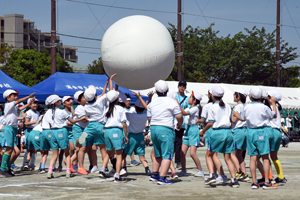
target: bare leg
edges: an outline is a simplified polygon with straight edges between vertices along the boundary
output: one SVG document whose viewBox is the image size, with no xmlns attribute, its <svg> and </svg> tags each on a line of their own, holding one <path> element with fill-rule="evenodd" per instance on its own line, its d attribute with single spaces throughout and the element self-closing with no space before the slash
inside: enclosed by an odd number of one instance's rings
<svg viewBox="0 0 300 200">
<path fill-rule="evenodd" d="M 182 144 L 182 147 L 180 152 L 180 156 L 182 168 L 182 170 L 186 170 L 186 154 L 189 147 L 190 146 L 188 146 L 184 144 Z"/>
<path fill-rule="evenodd" d="M 224 172 L 221 161 L 220 160 L 218 157 L 217 153 L 214 153 L 213 158 L 212 156 L 213 162 L 216 168 L 221 176 L 224 175 L 225 175 Z"/>
<path fill-rule="evenodd" d="M 190 155 L 194 161 L 194 163 L 195 163 L 198 170 L 202 171 L 202 167 L 199 159 L 197 155 L 196 156 L 197 147 L 195 146 L 191 146 L 190 149 Z"/>
<path fill-rule="evenodd" d="M 235 154 L 239 162 L 240 168 L 243 173 L 246 174 L 245 162 L 242 155 L 243 154 L 243 150 L 239 149 L 235 149 Z"/>
<path fill-rule="evenodd" d="M 235 168 L 233 163 L 231 159 L 231 155 L 229 154 L 224 154 L 224 158 L 227 165 L 232 178 L 236 178 L 235 172 Z"/>
</svg>

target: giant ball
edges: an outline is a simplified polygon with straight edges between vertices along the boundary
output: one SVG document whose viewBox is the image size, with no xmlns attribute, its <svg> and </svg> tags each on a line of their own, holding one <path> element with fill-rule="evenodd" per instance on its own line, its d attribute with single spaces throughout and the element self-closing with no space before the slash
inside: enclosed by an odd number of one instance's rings
<svg viewBox="0 0 300 200">
<path fill-rule="evenodd" d="M 126 17 L 114 23 L 105 33 L 102 40 L 101 51 L 102 60 L 105 72 L 110 76 L 115 73 L 118 75 L 113 79 L 117 84 L 125 88 L 138 90 L 141 89 L 147 89 L 153 87 L 156 81 L 166 79 L 170 74 L 174 66 L 175 59 L 174 46 L 170 33 L 164 25 L 155 19 L 147 16 L 137 15 Z"/>
</svg>

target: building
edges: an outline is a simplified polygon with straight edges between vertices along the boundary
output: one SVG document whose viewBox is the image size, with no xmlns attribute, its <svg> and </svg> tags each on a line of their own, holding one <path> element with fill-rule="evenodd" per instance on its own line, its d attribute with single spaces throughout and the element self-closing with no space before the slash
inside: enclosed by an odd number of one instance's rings
<svg viewBox="0 0 300 200">
<path fill-rule="evenodd" d="M 11 14 L 7 15 L 3 17 L 0 16 L 1 26 L 1 31 L 0 29 L 1 36 L 0 43 L 6 43 L 13 46 L 17 49 L 35 49 L 40 52 L 44 52 L 44 49 L 47 49 L 50 54 L 51 45 L 50 41 L 51 37 L 51 33 L 44 33 L 37 29 L 32 21 L 24 19 L 24 15 L 18 14 Z M 56 44 L 57 51 L 60 55 L 60 57 L 65 59 L 69 61 L 77 63 L 78 58 L 76 54 L 77 48 L 69 46 L 64 46 L 60 41 L 59 35 L 56 38 Z"/>
<path fill-rule="evenodd" d="M 87 66 L 72 62 L 68 61 L 66 61 L 73 69 L 74 73 L 86 73 L 88 72 L 88 68 Z"/>
</svg>

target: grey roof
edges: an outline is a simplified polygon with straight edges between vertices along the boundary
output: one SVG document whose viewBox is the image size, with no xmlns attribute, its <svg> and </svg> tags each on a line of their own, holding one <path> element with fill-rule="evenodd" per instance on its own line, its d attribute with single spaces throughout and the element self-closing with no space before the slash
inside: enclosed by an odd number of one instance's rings
<svg viewBox="0 0 300 200">
<path fill-rule="evenodd" d="M 72 67 L 73 67 L 73 71 L 76 72 L 87 72 L 88 68 L 87 66 L 72 62 L 66 60 L 67 63 Z"/>
</svg>

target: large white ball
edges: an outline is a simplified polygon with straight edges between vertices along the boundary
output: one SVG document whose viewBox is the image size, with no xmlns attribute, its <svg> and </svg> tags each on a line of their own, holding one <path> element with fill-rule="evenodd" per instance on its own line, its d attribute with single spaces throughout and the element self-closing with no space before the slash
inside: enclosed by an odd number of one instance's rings
<svg viewBox="0 0 300 200">
<path fill-rule="evenodd" d="M 163 24 L 156 20 L 150 17 L 138 15 L 126 17 L 116 22 L 107 30 L 102 39 L 101 50 L 102 59 L 105 71 L 110 76 L 115 73 L 118 75 L 113 79 L 117 84 L 125 88 L 138 90 L 141 89 L 147 89 L 153 87 L 155 82 L 161 79 L 163 80 L 167 78 L 173 69 L 175 60 L 175 56 L 173 42 L 169 32 Z"/>
</svg>

